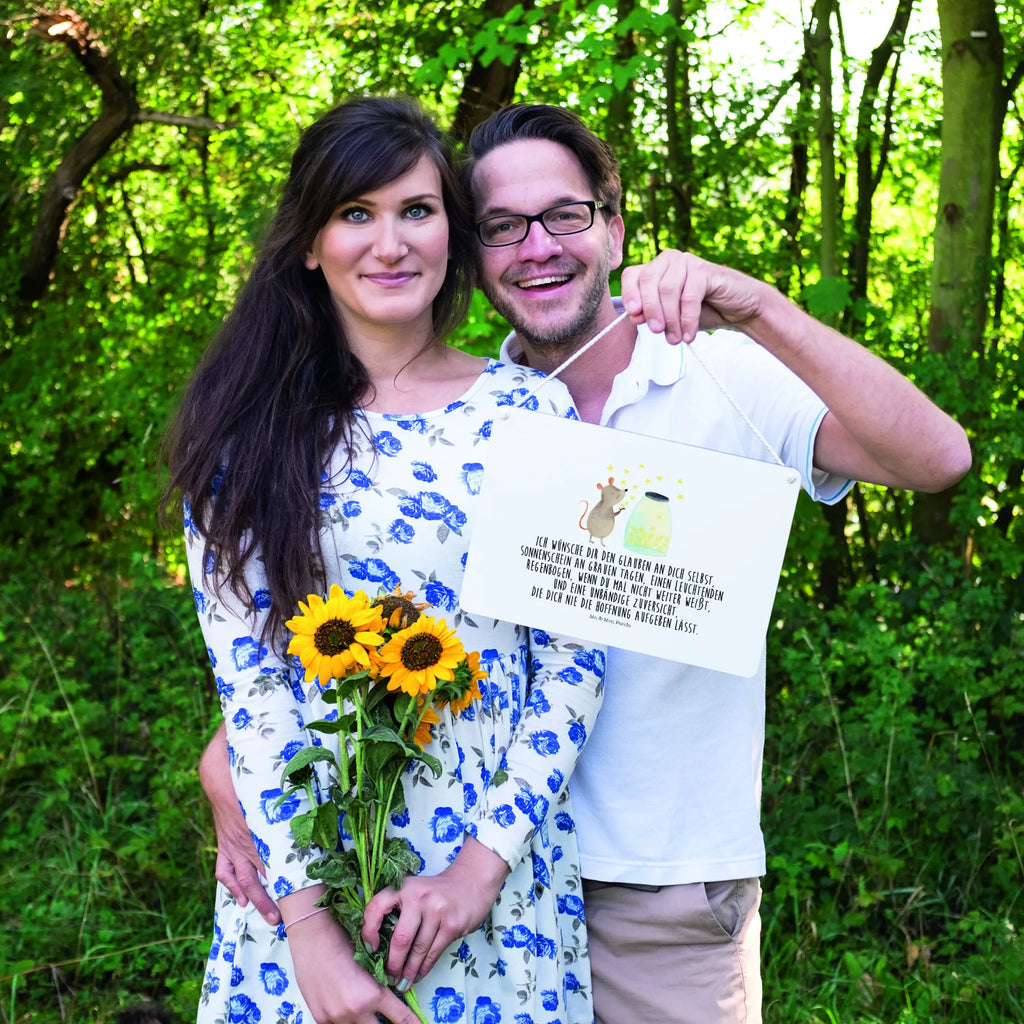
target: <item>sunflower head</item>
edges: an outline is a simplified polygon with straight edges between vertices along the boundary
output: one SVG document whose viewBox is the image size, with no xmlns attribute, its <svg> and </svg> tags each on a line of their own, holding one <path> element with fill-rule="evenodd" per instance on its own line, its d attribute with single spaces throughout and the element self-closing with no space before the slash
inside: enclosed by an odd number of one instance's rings
<svg viewBox="0 0 1024 1024">
<path fill-rule="evenodd" d="M 429 605 L 415 602 L 415 593 L 411 591 L 403 593 L 399 584 L 390 593 L 381 595 L 374 600 L 373 605 L 381 610 L 382 617 L 387 627 L 399 629 L 404 629 L 410 626 L 419 618 L 420 612 Z"/>
<path fill-rule="evenodd" d="M 454 677 L 451 681 L 440 684 L 435 694 L 435 700 L 440 704 L 448 703 L 453 715 L 462 714 L 473 702 L 482 698 L 478 683 L 487 678 L 488 672 L 480 668 L 480 657 L 478 652 L 469 652 L 454 671 Z"/>
<path fill-rule="evenodd" d="M 414 696 L 432 691 L 440 680 L 453 680 L 454 670 L 464 658 L 464 648 L 452 629 L 447 628 L 445 620 L 438 620 L 422 614 L 411 626 L 395 634 L 379 651 L 380 677 L 388 680 L 388 690 L 400 690 Z"/>
<path fill-rule="evenodd" d="M 440 717 L 432 706 L 428 705 L 424 708 L 420 704 L 422 712 L 420 720 L 411 741 L 422 750 L 430 743 L 433 737 L 432 725 L 441 721 Z"/>
<path fill-rule="evenodd" d="M 349 599 L 338 584 L 333 584 L 327 602 L 315 594 L 308 595 L 308 603 L 299 602 L 301 613 L 284 624 L 295 634 L 288 646 L 288 653 L 298 656 L 305 670 L 305 681 L 317 679 L 321 687 L 326 687 L 331 679 L 343 679 L 349 672 L 370 667 L 370 651 L 384 642 L 383 632 L 384 624 L 379 609 L 371 606 L 366 593 L 359 591 Z"/>
</svg>

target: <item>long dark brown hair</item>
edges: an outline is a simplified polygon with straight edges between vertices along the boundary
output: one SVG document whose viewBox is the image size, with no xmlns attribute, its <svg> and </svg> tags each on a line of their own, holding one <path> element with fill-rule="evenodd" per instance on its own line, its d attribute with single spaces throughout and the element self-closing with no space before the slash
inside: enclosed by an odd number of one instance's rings
<svg viewBox="0 0 1024 1024">
<path fill-rule="evenodd" d="M 308 270 L 303 262 L 317 234 L 340 205 L 395 181 L 427 156 L 439 169 L 452 253 L 444 283 L 433 304 L 434 342 L 440 344 L 465 316 L 472 291 L 472 226 L 447 141 L 432 120 L 413 100 L 393 97 L 368 97 L 345 102 L 321 117 L 301 135 L 277 211 L 258 251 L 256 262 L 224 323 L 201 360 L 168 431 L 165 448 L 170 477 L 162 508 L 164 515 L 179 496 L 205 540 L 204 564 L 218 587 L 225 585 L 245 604 L 253 600 L 244 575 L 249 561 L 259 554 L 271 602 L 264 637 L 270 640 L 306 594 L 326 588 L 326 576 L 319 536 L 319 484 L 337 447 L 350 450 L 358 404 L 371 390 L 367 372 L 351 350 L 321 270 Z"/>
</svg>

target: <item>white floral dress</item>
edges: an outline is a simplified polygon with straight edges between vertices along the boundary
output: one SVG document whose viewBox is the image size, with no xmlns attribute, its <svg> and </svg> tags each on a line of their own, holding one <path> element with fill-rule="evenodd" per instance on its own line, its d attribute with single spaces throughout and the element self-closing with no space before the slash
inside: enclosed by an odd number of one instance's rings
<svg viewBox="0 0 1024 1024">
<path fill-rule="evenodd" d="M 480 621 L 460 610 L 459 593 L 494 417 L 525 398 L 536 379 L 531 372 L 492 361 L 463 398 L 436 412 L 408 416 L 365 413 L 351 472 L 334 467 L 321 487 L 322 540 L 329 582 L 373 595 L 398 585 L 431 603 L 488 671 L 480 702 L 455 720 L 446 708 L 428 751 L 443 762 L 441 777 L 418 764 L 404 778 L 407 810 L 392 818 L 392 832 L 408 839 L 429 875 L 444 870 L 469 833 L 505 859 L 513 868 L 489 917 L 478 930 L 452 945 L 415 991 L 428 1019 L 449 1024 L 589 1024 L 593 1019 L 575 831 L 566 783 L 600 706 L 604 650 L 504 622 Z M 258 641 L 269 597 L 255 577 L 253 607 L 234 607 L 228 594 L 216 595 L 202 569 L 203 542 L 186 511 L 186 534 L 196 602 L 217 679 L 225 719 L 235 788 L 266 870 L 268 891 L 277 897 L 311 884 L 304 869 L 315 856 L 293 844 L 288 819 L 306 807 L 298 796 L 279 804 L 282 766 L 301 746 L 337 739 L 304 730 L 304 723 L 337 713 L 320 699 L 316 683 L 306 684 L 297 659 L 282 659 Z M 314 1024 L 296 984 L 286 935 L 218 886 L 215 928 L 198 1015 L 201 1024 Z M 552 381 L 526 404 L 551 414 L 575 417 L 567 391 Z M 508 773 L 497 786 L 489 783 L 499 767 Z"/>
</svg>

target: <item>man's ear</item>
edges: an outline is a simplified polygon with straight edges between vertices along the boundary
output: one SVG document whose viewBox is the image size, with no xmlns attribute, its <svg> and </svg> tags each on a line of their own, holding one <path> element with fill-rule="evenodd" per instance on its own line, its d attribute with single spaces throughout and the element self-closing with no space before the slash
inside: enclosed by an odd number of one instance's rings
<svg viewBox="0 0 1024 1024">
<path fill-rule="evenodd" d="M 616 214 L 608 220 L 610 269 L 614 270 L 621 266 L 623 258 L 624 228 L 624 222 L 621 214 Z"/>
</svg>

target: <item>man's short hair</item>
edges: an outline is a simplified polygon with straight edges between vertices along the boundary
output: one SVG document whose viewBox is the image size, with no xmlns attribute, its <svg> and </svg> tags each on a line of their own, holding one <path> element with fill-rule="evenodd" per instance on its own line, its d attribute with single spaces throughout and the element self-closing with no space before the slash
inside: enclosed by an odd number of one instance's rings
<svg viewBox="0 0 1024 1024">
<path fill-rule="evenodd" d="M 469 141 L 469 156 L 463 167 L 463 182 L 472 195 L 472 177 L 476 164 L 494 149 L 513 142 L 538 139 L 552 141 L 563 145 L 575 155 L 596 199 L 605 204 L 604 212 L 609 216 L 620 213 L 622 190 L 618 162 L 610 146 L 591 131 L 577 115 L 559 106 L 521 103 L 502 108 L 474 129 Z"/>
</svg>

